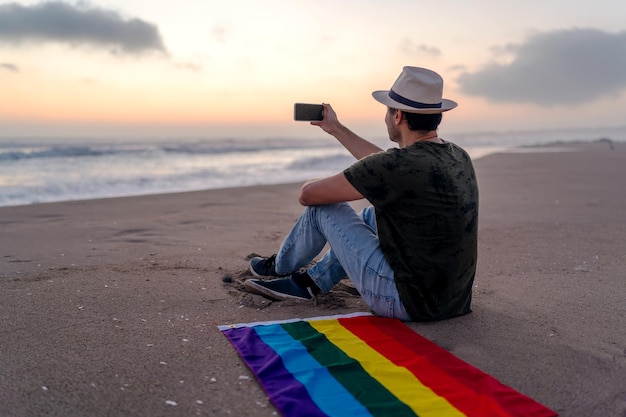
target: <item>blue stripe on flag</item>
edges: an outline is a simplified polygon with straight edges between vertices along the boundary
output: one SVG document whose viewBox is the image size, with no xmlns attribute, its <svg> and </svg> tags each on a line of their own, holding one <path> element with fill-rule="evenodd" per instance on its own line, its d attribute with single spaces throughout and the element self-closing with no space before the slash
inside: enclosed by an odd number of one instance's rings
<svg viewBox="0 0 626 417">
<path fill-rule="evenodd" d="M 273 349 L 281 358 L 286 369 L 301 383 L 306 387 L 312 400 L 316 403 L 321 410 L 330 416 L 371 417 L 369 411 L 364 407 L 330 374 L 328 370 L 317 362 L 308 352 L 301 342 L 297 341 L 279 325 L 257 326 L 254 329 L 263 342 Z"/>
</svg>

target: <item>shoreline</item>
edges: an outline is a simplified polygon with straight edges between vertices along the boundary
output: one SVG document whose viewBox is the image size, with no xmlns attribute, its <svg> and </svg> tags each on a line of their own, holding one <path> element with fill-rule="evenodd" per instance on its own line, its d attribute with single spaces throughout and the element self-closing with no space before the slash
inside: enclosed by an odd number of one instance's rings
<svg viewBox="0 0 626 417">
<path fill-rule="evenodd" d="M 562 152 L 571 151 L 571 148 L 579 145 L 583 146 L 596 143 L 603 143 L 610 147 L 614 147 L 617 143 L 624 143 L 608 139 L 602 138 L 592 141 L 561 141 L 557 140 L 541 144 L 518 145 L 504 146 L 481 146 L 473 149 L 481 149 L 481 152 L 476 151 L 472 157 L 474 163 L 479 160 L 492 155 L 504 153 L 558 152 Z M 165 192 L 151 192 L 143 194 L 133 194 L 102 197 L 88 197 L 82 198 L 29 203 L 25 204 L 7 205 L 0 205 L 0 209 L 6 207 L 25 207 L 33 205 L 62 203 L 98 200 L 154 196 L 200 192 L 204 192 L 216 190 L 232 190 L 271 185 L 279 185 L 300 184 L 305 181 L 295 181 L 291 182 L 281 182 L 275 183 L 269 182 L 256 184 L 236 186 L 230 186 L 214 188 Z"/>
<path fill-rule="evenodd" d="M 0 314 L 0 415 L 127 416 L 165 415 L 272 416 L 275 410 L 225 337 L 219 333 L 218 325 L 349 313 L 368 310 L 357 296 L 341 290 L 315 303 L 272 302 L 240 291 L 237 283 L 246 276 L 247 257 L 254 253 L 266 255 L 274 252 L 302 209 L 295 198 L 301 183 L 293 183 L 178 193 L 0 207 L 0 302 L 4 314 Z M 565 416 L 622 416 L 625 411 L 623 377 L 626 371 L 626 285 L 623 277 L 626 264 L 622 242 L 626 242 L 626 203 L 621 184 L 626 173 L 626 143 L 575 143 L 580 152 L 499 153 L 474 161 L 480 187 L 479 260 L 471 314 L 441 322 L 407 324 L 415 331 L 474 366 Z"/>
</svg>

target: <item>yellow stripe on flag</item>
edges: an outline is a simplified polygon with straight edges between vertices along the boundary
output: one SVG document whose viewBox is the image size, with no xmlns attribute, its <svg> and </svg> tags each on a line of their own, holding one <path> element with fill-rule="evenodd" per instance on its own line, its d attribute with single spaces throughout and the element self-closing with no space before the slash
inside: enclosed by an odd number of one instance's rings
<svg viewBox="0 0 626 417">
<path fill-rule="evenodd" d="M 363 368 L 401 401 L 408 405 L 419 417 L 465 417 L 465 414 L 458 410 L 444 398 L 436 394 L 428 387 L 424 385 L 407 369 L 394 364 L 344 327 L 336 320 L 311 320 L 310 325 L 325 335 L 330 342 L 334 344 L 349 356 L 359 362 Z"/>
</svg>

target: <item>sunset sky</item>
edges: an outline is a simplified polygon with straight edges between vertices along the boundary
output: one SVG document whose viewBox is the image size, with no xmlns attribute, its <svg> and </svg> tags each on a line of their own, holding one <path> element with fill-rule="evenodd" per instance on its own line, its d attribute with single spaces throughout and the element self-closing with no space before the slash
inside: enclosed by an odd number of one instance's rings
<svg viewBox="0 0 626 417">
<path fill-rule="evenodd" d="M 445 79 L 444 96 L 459 102 L 459 107 L 445 116 L 446 129 L 457 132 L 542 129 L 626 125 L 626 2 L 622 0 L 429 1 L 409 0 L 262 0 L 178 0 L 111 0 L 103 1 L 0 1 L 0 136 L 121 135 L 280 136 L 303 134 L 303 125 L 292 121 L 293 102 L 331 102 L 341 120 L 358 132 L 382 131 L 384 108 L 370 97 L 373 90 L 389 88 L 404 65 L 424 66 L 440 73 Z"/>
</svg>

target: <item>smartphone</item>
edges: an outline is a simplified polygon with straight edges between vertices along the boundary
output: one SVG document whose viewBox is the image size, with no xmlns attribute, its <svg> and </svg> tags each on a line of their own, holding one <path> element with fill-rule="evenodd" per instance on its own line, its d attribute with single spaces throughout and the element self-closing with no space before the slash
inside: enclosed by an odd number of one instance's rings
<svg viewBox="0 0 626 417">
<path fill-rule="evenodd" d="M 323 105 L 319 104 L 294 103 L 294 120 L 299 121 L 323 121 Z"/>
</svg>

